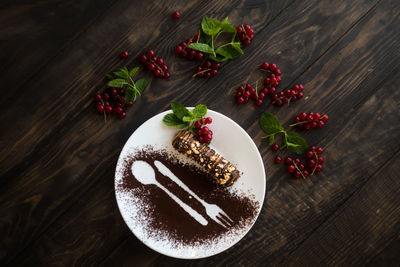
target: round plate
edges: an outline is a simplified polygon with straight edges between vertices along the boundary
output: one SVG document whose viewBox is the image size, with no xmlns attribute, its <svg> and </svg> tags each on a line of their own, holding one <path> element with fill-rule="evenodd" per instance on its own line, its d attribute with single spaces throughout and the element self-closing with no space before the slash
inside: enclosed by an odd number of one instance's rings
<svg viewBox="0 0 400 267">
<path fill-rule="evenodd" d="M 246 131 L 231 119 L 215 111 L 209 110 L 206 116 L 211 117 L 213 121 L 211 125 L 213 132 L 213 139 L 211 146 L 215 151 L 234 164 L 243 173 L 238 180 L 229 190 L 233 190 L 251 196 L 253 200 L 259 203 L 257 213 L 252 223 L 249 225 L 228 242 L 221 240 L 215 240 L 211 248 L 205 248 L 181 247 L 178 249 L 164 242 L 161 242 L 146 235 L 143 231 L 143 221 L 132 214 L 139 207 L 134 207 L 138 200 L 132 201 L 131 195 L 118 191 L 117 188 L 123 178 L 120 171 L 123 166 L 123 161 L 126 156 L 133 153 L 142 147 L 150 145 L 156 148 L 162 148 L 168 151 L 175 151 L 171 144 L 173 136 L 177 133 L 177 128 L 165 126 L 162 121 L 163 117 L 172 110 L 158 114 L 151 118 L 141 125 L 130 137 L 123 148 L 116 167 L 115 179 L 116 197 L 119 209 L 125 222 L 138 239 L 154 250 L 165 255 L 177 258 L 186 259 L 194 259 L 208 257 L 219 253 L 233 246 L 243 238 L 251 228 L 255 222 L 260 212 L 265 195 L 266 182 L 263 161 L 255 144 Z"/>
</svg>

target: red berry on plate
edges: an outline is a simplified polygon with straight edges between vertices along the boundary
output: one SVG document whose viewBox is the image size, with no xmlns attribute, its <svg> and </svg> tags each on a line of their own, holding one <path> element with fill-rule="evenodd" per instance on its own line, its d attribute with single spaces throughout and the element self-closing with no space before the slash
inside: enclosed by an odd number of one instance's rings
<svg viewBox="0 0 400 267">
<path fill-rule="evenodd" d="M 212 118 L 210 117 L 206 117 L 204 121 L 206 124 L 211 124 L 212 122 Z"/>
<path fill-rule="evenodd" d="M 293 165 L 289 165 L 287 168 L 287 170 L 291 173 L 293 173 L 295 170 L 295 166 Z"/>
</svg>

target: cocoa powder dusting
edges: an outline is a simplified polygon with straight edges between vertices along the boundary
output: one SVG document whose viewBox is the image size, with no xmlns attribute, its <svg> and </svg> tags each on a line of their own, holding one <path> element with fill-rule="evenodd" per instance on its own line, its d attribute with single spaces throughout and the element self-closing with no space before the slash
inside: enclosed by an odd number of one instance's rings
<svg viewBox="0 0 400 267">
<path fill-rule="evenodd" d="M 146 222 L 145 230 L 149 236 L 162 239 L 168 239 L 176 247 L 188 245 L 192 246 L 210 244 L 217 238 L 235 235 L 254 222 L 260 204 L 247 196 L 233 193 L 226 188 L 221 188 L 209 180 L 207 173 L 194 166 L 180 162 L 172 155 L 164 150 L 155 150 L 150 146 L 123 159 L 122 179 L 115 190 L 122 192 L 129 192 L 132 198 L 140 199 L 140 211 L 134 216 L 140 216 L 142 221 Z M 137 160 L 143 160 L 152 166 L 155 172 L 156 180 L 183 201 L 199 213 L 208 221 L 208 225 L 203 226 L 194 219 L 163 191 L 155 185 L 143 185 L 135 178 L 131 171 L 132 163 Z M 185 184 L 202 199 L 208 203 L 218 205 L 234 222 L 232 226 L 227 229 L 218 224 L 207 216 L 205 209 L 201 203 L 167 177 L 161 174 L 154 165 L 155 159 L 161 162 L 169 169 Z"/>
</svg>

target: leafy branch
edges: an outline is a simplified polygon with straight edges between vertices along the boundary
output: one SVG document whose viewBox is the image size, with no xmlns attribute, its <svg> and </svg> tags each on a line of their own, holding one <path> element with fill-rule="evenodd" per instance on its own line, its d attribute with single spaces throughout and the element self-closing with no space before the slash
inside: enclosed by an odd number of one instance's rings
<svg viewBox="0 0 400 267">
<path fill-rule="evenodd" d="M 281 149 L 287 147 L 291 151 L 297 154 L 303 154 L 307 152 L 308 146 L 305 140 L 297 133 L 293 131 L 285 131 L 279 121 L 277 117 L 271 113 L 265 111 L 262 115 L 259 121 L 261 129 L 268 134 L 261 139 L 269 139 L 269 143 L 271 146 L 274 142 L 276 134 L 284 134 L 284 143 Z"/>
<path fill-rule="evenodd" d="M 107 75 L 107 77 L 110 81 L 107 84 L 107 86 L 112 87 L 121 88 L 125 87 L 125 103 L 136 100 L 137 95 L 141 96 L 141 94 L 147 86 L 148 82 L 146 78 L 142 78 L 136 81 L 133 80 L 133 76 L 137 73 L 139 69 L 138 66 L 128 71 L 127 67 L 123 67 L 112 73 Z"/>
<path fill-rule="evenodd" d="M 193 131 L 193 126 L 195 121 L 202 119 L 206 115 L 207 111 L 207 107 L 201 104 L 196 106 L 192 111 L 188 110 L 185 106 L 177 102 L 171 102 L 171 106 L 173 113 L 170 113 L 164 116 L 163 121 L 165 125 L 175 127 L 181 129 L 187 128 Z"/>
<path fill-rule="evenodd" d="M 229 23 L 227 18 L 221 21 L 211 18 L 204 16 L 201 23 L 200 39 L 196 43 L 192 43 L 188 45 L 189 48 L 208 54 L 209 58 L 215 61 L 219 62 L 223 62 L 237 57 L 244 53 L 240 46 L 240 42 L 236 40 L 236 30 L 233 24 Z M 216 48 L 214 47 L 216 42 L 218 38 L 222 33 L 232 33 L 232 39 L 230 42 L 223 44 Z"/>
</svg>

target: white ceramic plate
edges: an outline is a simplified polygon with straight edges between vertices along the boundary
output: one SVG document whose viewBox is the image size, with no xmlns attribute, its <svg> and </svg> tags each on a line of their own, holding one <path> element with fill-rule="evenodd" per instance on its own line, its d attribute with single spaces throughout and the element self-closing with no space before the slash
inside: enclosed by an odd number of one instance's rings
<svg viewBox="0 0 400 267">
<path fill-rule="evenodd" d="M 118 206 L 124 220 L 136 237 L 149 247 L 158 252 L 168 256 L 184 259 L 194 259 L 208 257 L 219 253 L 229 248 L 234 245 L 242 239 L 252 227 L 258 216 L 264 200 L 266 184 L 265 173 L 263 162 L 258 150 L 252 139 L 239 125 L 229 118 L 215 111 L 208 110 L 207 115 L 214 120 L 210 127 L 213 131 L 213 139 L 211 146 L 215 151 L 231 162 L 235 164 L 242 174 L 238 181 L 229 190 L 250 195 L 260 204 L 253 222 L 244 229 L 232 239 L 228 241 L 223 239 L 215 240 L 215 244 L 210 247 L 187 247 L 183 246 L 178 249 L 169 244 L 150 237 L 144 232 L 142 227 L 143 221 L 133 214 L 138 208 L 135 203 L 139 203 L 136 198 L 133 202 L 129 193 L 122 193 L 116 189 L 116 195 Z M 173 136 L 178 132 L 176 128 L 165 126 L 162 121 L 163 117 L 172 111 L 166 111 L 151 118 L 141 125 L 130 137 L 123 148 L 117 164 L 115 176 L 115 189 L 121 182 L 122 176 L 120 171 L 123 165 L 123 159 L 133 151 L 145 146 L 150 145 L 156 148 L 163 148 L 169 151 L 175 151 L 171 143 Z M 183 154 L 181 160 L 185 162 L 186 158 Z"/>
</svg>

